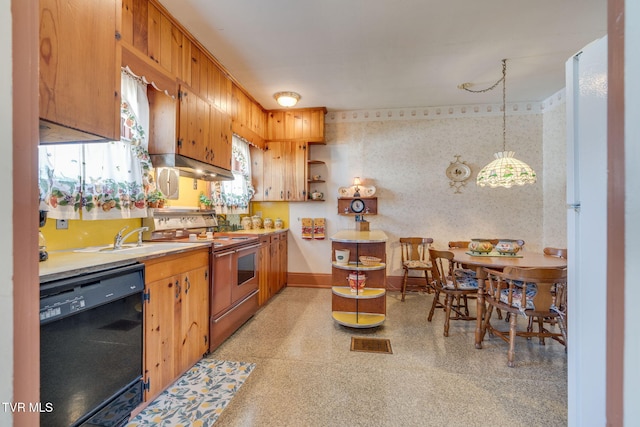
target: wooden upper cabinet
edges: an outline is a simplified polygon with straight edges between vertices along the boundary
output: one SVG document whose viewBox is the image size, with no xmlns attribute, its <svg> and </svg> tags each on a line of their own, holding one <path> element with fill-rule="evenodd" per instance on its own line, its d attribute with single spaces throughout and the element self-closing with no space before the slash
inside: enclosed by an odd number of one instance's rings
<svg viewBox="0 0 640 427">
<path fill-rule="evenodd" d="M 267 139 L 272 140 L 294 140 L 303 139 L 309 142 L 324 142 L 324 117 L 327 110 L 323 107 L 318 108 L 298 109 L 276 110 L 269 110 L 267 117 Z"/>
<path fill-rule="evenodd" d="M 179 94 L 178 115 L 178 132 L 177 153 L 187 157 L 209 163 L 208 146 L 210 119 L 210 107 L 209 103 L 185 86 L 181 86 Z"/>
<path fill-rule="evenodd" d="M 233 131 L 258 147 L 263 148 L 266 130 L 267 115 L 261 106 L 248 97 L 242 90 L 235 85 L 232 85 L 232 103 L 230 109 L 231 111 Z"/>
<path fill-rule="evenodd" d="M 225 112 L 220 110 L 213 105 L 210 106 L 210 116 L 211 130 L 208 143 L 209 147 L 209 162 L 216 166 L 229 170 L 231 169 L 232 155 L 232 136 L 231 119 L 230 115 Z"/>
<path fill-rule="evenodd" d="M 186 86 L 181 86 L 179 95 L 178 114 L 178 134 L 177 153 L 187 157 L 230 170 L 231 166 L 232 137 L 231 128 L 231 119 L 228 114 L 218 109 L 206 99 L 200 96 Z"/>
<path fill-rule="evenodd" d="M 148 4 L 148 21 L 147 52 L 148 56 L 165 70 L 173 75 L 177 76 L 180 72 L 182 40 L 183 36 L 180 30 L 163 14 L 154 5 Z"/>
<path fill-rule="evenodd" d="M 302 201 L 306 200 L 306 175 L 307 143 L 303 141 L 269 141 L 266 146 L 263 156 L 263 201 Z"/>
<path fill-rule="evenodd" d="M 40 0 L 39 5 L 40 17 L 39 84 L 39 102 L 40 118 L 48 121 L 103 137 L 112 140 L 120 140 L 120 45 L 116 39 L 120 29 L 116 18 L 119 14 L 120 0 L 87 1 L 83 0 Z"/>
</svg>

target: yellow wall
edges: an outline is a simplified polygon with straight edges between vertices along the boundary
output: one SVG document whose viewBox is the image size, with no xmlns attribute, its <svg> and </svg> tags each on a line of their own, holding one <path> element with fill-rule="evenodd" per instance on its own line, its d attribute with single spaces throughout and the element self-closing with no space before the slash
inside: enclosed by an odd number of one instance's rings
<svg viewBox="0 0 640 427">
<path fill-rule="evenodd" d="M 48 219 L 45 225 L 41 230 L 46 240 L 48 251 L 62 250 L 76 248 L 101 245 L 113 243 L 114 236 L 123 227 L 128 226 L 130 230 L 141 226 L 142 219 L 96 220 L 89 221 L 77 220 L 68 220 L 68 229 L 60 230 L 56 229 L 56 219 Z M 138 238 L 135 234 L 131 239 Z"/>
<path fill-rule="evenodd" d="M 41 230 L 46 240 L 48 251 L 62 250 L 92 246 L 111 244 L 116 233 L 125 226 L 129 226 L 129 231 L 142 225 L 142 219 L 95 220 L 86 221 L 80 220 L 68 220 L 68 229 L 60 230 L 56 229 L 56 219 L 48 219 L 46 224 Z M 179 177 L 179 199 L 167 201 L 166 207 L 175 206 L 197 208 L 199 204 L 198 200 L 200 192 L 209 192 L 210 183 L 197 179 L 197 189 L 193 188 L 193 178 Z M 127 241 L 133 241 L 137 238 L 137 234 L 130 237 Z"/>
<path fill-rule="evenodd" d="M 284 223 L 284 227 L 287 228 L 290 226 L 289 217 L 289 202 L 251 202 L 251 211 L 253 215 L 259 214 L 261 211 L 262 215 L 262 218 L 270 218 L 274 220 L 278 218 L 282 219 Z"/>
</svg>

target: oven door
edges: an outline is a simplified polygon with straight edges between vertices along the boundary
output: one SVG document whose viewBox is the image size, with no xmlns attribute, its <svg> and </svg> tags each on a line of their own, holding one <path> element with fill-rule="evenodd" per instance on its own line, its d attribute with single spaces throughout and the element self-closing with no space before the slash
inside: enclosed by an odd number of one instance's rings
<svg viewBox="0 0 640 427">
<path fill-rule="evenodd" d="M 260 244 L 255 244 L 245 247 L 241 247 L 235 250 L 236 280 L 234 286 L 232 286 L 232 302 L 236 303 L 258 289 L 259 284 L 258 275 L 258 257 Z"/>
</svg>

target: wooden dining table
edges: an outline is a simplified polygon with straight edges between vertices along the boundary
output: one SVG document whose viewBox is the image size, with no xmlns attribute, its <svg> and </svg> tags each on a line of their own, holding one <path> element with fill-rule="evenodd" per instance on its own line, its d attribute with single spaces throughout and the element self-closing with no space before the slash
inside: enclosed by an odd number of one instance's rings
<svg viewBox="0 0 640 427">
<path fill-rule="evenodd" d="M 507 267 L 548 268 L 567 268 L 567 260 L 562 258 L 546 255 L 542 253 L 524 251 L 518 252 L 516 256 L 489 256 L 471 255 L 468 248 L 463 249 L 449 249 L 454 255 L 454 261 L 458 262 L 476 270 L 476 275 L 478 282 L 477 313 L 475 336 L 475 346 L 478 350 L 482 348 L 482 323 L 486 309 L 485 304 L 485 283 L 487 276 L 484 267 L 501 270 Z"/>
</svg>

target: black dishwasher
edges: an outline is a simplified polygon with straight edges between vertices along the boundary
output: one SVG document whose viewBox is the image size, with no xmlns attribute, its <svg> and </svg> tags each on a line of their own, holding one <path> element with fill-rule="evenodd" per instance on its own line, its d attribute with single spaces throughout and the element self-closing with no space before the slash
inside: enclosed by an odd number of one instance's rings
<svg viewBox="0 0 640 427">
<path fill-rule="evenodd" d="M 43 407 L 52 410 L 41 413 L 41 425 L 49 427 L 65 426 L 119 426 L 125 424 L 131 413 L 142 401 L 143 395 L 142 373 L 142 360 L 144 265 L 136 264 L 40 284 L 40 318 L 41 388 L 40 397 Z"/>
</svg>

